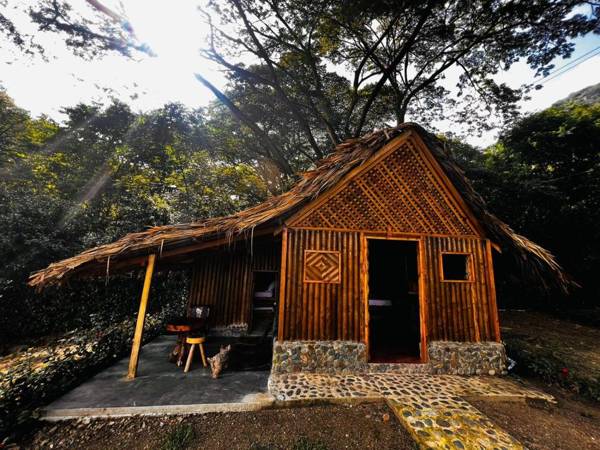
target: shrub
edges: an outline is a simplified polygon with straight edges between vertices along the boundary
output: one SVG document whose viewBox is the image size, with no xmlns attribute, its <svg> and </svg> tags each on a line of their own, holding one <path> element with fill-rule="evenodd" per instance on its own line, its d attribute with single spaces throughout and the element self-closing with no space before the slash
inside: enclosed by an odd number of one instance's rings
<svg viewBox="0 0 600 450">
<path fill-rule="evenodd" d="M 73 330 L 51 344 L 41 347 L 30 348 L 25 352 L 9 356 L 0 361 L 0 435 L 7 434 L 29 422 L 35 415 L 36 408 L 45 405 L 93 375 L 130 351 L 135 324 L 135 318 L 131 318 L 105 328 L 101 327 Z M 143 337 L 145 342 L 160 334 L 165 320 L 177 313 L 175 305 L 168 305 L 159 312 L 147 315 Z"/>
</svg>

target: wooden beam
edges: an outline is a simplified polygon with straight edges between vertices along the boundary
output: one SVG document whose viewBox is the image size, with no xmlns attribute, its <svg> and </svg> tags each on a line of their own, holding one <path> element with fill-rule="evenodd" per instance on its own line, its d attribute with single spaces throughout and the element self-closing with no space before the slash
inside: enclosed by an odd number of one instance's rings
<svg viewBox="0 0 600 450">
<path fill-rule="evenodd" d="M 162 269 L 165 264 L 176 264 L 180 262 L 178 259 L 170 260 L 168 258 L 175 258 L 179 256 L 183 258 L 188 258 L 195 252 L 217 248 L 249 239 L 246 235 L 236 235 L 231 238 L 226 237 L 198 242 L 194 244 L 185 245 L 169 250 L 164 250 L 160 256 L 160 266 Z M 147 266 L 148 255 L 139 255 L 125 258 L 121 260 L 111 260 L 110 268 L 112 273 L 117 271 L 131 269 L 137 266 L 142 267 Z M 90 263 L 98 267 L 93 268 L 86 268 L 85 266 L 73 273 L 71 276 L 92 277 L 103 275 L 106 273 L 106 258 L 95 260 Z M 271 227 L 261 230 L 255 231 L 253 237 L 260 237 L 277 232 L 280 227 Z"/>
<path fill-rule="evenodd" d="M 491 241 L 486 238 L 486 253 L 489 288 L 490 304 L 490 317 L 492 321 L 492 325 L 494 330 L 495 340 L 500 343 L 501 340 L 500 328 L 499 321 L 499 314 L 497 304 L 495 282 L 493 264 L 493 259 Z"/>
<path fill-rule="evenodd" d="M 285 316 L 285 299 L 287 268 L 287 243 L 288 231 L 286 227 L 283 227 L 282 236 L 281 251 L 280 274 L 279 294 L 278 309 L 278 329 L 277 338 L 279 342 L 283 341 L 284 336 Z"/>
<path fill-rule="evenodd" d="M 368 267 L 368 241 L 364 233 L 360 233 L 360 238 L 360 288 L 364 310 L 363 314 L 364 320 L 363 326 L 364 340 L 366 347 L 367 361 L 370 361 L 370 335 L 369 322 L 370 318 L 369 315 L 369 303 L 368 298 L 369 294 Z"/>
<path fill-rule="evenodd" d="M 434 281 L 427 278 L 425 240 L 423 238 L 418 240 L 417 244 L 418 258 L 418 276 L 419 308 L 420 330 L 420 341 L 421 345 L 420 352 L 420 359 L 422 363 L 426 363 L 428 359 L 427 341 L 428 337 L 428 312 L 429 305 L 427 299 L 428 283 Z"/>
<path fill-rule="evenodd" d="M 132 379 L 136 377 L 140 347 L 141 347 L 142 338 L 148 300 L 151 283 L 155 262 L 156 255 L 151 253 L 148 257 L 144 282 L 137 319 L 131 354 L 127 378 Z"/>
</svg>

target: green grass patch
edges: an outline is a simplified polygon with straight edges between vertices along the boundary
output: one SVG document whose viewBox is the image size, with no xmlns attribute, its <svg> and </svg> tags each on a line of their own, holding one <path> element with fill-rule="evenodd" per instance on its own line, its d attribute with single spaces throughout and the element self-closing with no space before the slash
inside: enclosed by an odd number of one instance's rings
<svg viewBox="0 0 600 450">
<path fill-rule="evenodd" d="M 194 430 L 191 424 L 185 424 L 183 423 L 178 425 L 166 435 L 164 440 L 159 450 L 183 450 L 189 447 L 192 442 L 194 438 Z"/>
</svg>

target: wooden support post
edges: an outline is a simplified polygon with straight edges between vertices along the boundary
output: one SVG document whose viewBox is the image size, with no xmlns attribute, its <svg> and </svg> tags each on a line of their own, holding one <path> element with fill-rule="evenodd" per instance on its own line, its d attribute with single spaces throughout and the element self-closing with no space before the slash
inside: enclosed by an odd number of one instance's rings
<svg viewBox="0 0 600 450">
<path fill-rule="evenodd" d="M 426 262 L 425 239 L 423 237 L 417 241 L 418 261 L 418 293 L 419 309 L 420 331 L 420 359 L 422 363 L 426 363 L 428 360 L 427 342 L 428 336 L 428 312 L 429 305 L 427 299 L 427 284 L 432 281 L 428 279 L 427 274 Z"/>
<path fill-rule="evenodd" d="M 148 258 L 144 282 L 137 319 L 131 354 L 127 378 L 132 379 L 136 377 L 138 364 L 139 352 L 141 345 L 143 335 L 143 331 L 149 294 L 156 256 L 155 254 L 151 254 Z"/>
</svg>

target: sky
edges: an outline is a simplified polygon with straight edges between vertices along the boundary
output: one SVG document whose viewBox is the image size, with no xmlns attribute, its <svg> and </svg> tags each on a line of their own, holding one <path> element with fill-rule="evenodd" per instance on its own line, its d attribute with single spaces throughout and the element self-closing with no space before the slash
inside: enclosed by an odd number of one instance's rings
<svg viewBox="0 0 600 450">
<path fill-rule="evenodd" d="M 105 104 L 112 96 L 127 102 L 136 110 L 143 111 L 160 107 L 168 102 L 180 102 L 192 108 L 206 105 L 214 99 L 213 95 L 196 80 L 194 73 L 200 73 L 221 89 L 226 82 L 223 73 L 199 55 L 199 48 L 204 47 L 207 32 L 201 15 L 196 8 L 198 1 L 184 0 L 166 2 L 160 0 L 104 0 L 104 4 L 116 10 L 122 8 L 132 25 L 139 40 L 149 45 L 157 56 L 153 57 L 137 55 L 133 60 L 114 54 L 91 60 L 85 60 L 72 54 L 58 35 L 51 33 L 35 36 L 47 50 L 48 61 L 38 57 L 28 57 L 5 43 L 0 47 L 0 83 L 19 106 L 28 110 L 35 116 L 45 114 L 59 121 L 65 117 L 60 112 L 60 108 L 83 102 L 97 101 Z M 570 60 L 556 60 L 555 65 L 559 68 L 590 51 L 591 58 L 574 63 L 572 69 L 544 82 L 543 89 L 532 93 L 531 99 L 520 103 L 521 111 L 531 112 L 543 109 L 573 92 L 600 81 L 600 35 L 589 35 L 576 41 L 576 50 Z M 523 63 L 516 63 L 509 71 L 498 74 L 498 79 L 514 87 L 534 79 L 534 73 Z M 33 0 L 9 0 L 4 10 L 24 31 L 36 34 L 23 10 L 25 5 Z M 479 136 L 465 136 L 472 145 L 485 146 L 494 142 L 497 136 L 496 131 Z M 456 124 L 441 122 L 436 124 L 441 131 L 456 131 Z"/>
</svg>

